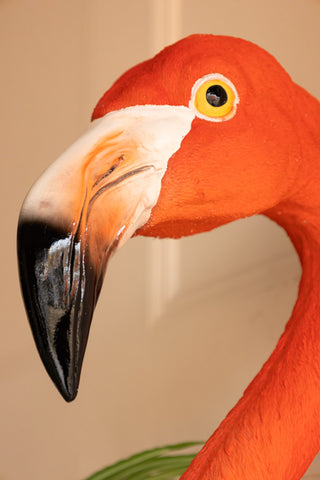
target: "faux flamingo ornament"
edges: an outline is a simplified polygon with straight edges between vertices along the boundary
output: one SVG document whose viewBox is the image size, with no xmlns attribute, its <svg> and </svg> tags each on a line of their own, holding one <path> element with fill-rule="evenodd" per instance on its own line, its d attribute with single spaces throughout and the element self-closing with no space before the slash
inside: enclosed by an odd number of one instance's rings
<svg viewBox="0 0 320 480">
<path fill-rule="evenodd" d="M 127 72 L 106 92 L 94 109 L 92 127 L 44 173 L 31 189 L 22 207 L 18 229 L 18 250 L 21 284 L 25 303 L 36 344 L 47 371 L 66 400 L 70 401 L 76 396 L 84 353 L 93 311 L 99 295 L 108 258 L 134 234 L 175 238 L 209 230 L 237 219 L 261 213 L 278 223 L 286 230 L 298 253 L 303 269 L 298 298 L 291 317 L 272 355 L 184 474 L 182 479 L 299 480 L 320 448 L 320 106 L 318 101 L 294 83 L 273 57 L 252 43 L 231 37 L 204 35 L 193 35 L 165 49 L 152 59 L 138 65 Z"/>
</svg>

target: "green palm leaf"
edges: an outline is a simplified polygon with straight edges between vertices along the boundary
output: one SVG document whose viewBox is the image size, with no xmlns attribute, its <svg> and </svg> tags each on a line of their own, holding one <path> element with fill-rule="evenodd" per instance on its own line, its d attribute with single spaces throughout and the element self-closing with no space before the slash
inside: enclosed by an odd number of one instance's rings
<svg viewBox="0 0 320 480">
<path fill-rule="evenodd" d="M 87 478 L 86 480 L 174 480 L 179 478 L 187 468 L 194 457 L 196 453 L 187 454 L 178 452 L 184 450 L 201 446 L 203 442 L 190 442 L 167 446 L 145 451 L 127 458 L 107 467 Z"/>
</svg>

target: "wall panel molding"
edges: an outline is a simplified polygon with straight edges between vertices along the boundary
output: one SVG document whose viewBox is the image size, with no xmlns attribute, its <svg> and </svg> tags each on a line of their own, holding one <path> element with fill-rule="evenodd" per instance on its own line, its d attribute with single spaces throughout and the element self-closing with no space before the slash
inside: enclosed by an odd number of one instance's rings
<svg viewBox="0 0 320 480">
<path fill-rule="evenodd" d="M 177 295 L 180 285 L 180 246 L 178 242 L 174 240 L 151 240 L 148 246 L 147 254 L 146 295 L 146 312 L 147 324 L 152 326 L 161 316 L 164 312 L 169 302 Z M 181 37 L 182 25 L 182 0 L 150 0 L 150 6 L 151 10 L 150 35 L 149 43 L 150 47 L 150 56 L 153 56 L 166 46 L 176 41 Z"/>
<path fill-rule="evenodd" d="M 150 4 L 151 8 L 151 35 L 150 44 L 151 50 L 150 54 L 153 55 L 155 54 L 167 45 L 175 42 L 181 37 L 182 25 L 182 0 L 151 0 Z"/>
</svg>

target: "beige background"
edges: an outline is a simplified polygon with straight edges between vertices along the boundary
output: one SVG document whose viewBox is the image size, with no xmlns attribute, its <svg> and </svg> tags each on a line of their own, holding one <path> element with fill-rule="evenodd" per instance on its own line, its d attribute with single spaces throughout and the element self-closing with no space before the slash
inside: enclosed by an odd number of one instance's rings
<svg viewBox="0 0 320 480">
<path fill-rule="evenodd" d="M 234 404 L 274 347 L 294 304 L 300 272 L 296 255 L 284 233 L 264 218 L 249 219 L 207 234 L 177 242 L 160 242 L 147 239 L 134 239 L 112 260 L 94 319 L 78 399 L 69 405 L 62 400 L 46 375 L 34 347 L 21 299 L 16 268 L 15 235 L 19 208 L 28 189 L 44 168 L 87 127 L 93 105 L 110 84 L 126 69 L 151 55 L 165 44 L 190 33 L 205 32 L 238 36 L 254 41 L 274 54 L 296 81 L 320 98 L 319 45 L 320 0 L 314 0 L 28 0 L 0 0 L 1 98 L 1 245 L 0 426 L 0 480 L 80 480 L 105 464 L 142 449 L 178 441 L 207 438 Z M 320 474 L 320 466 L 315 462 L 308 474 Z"/>
</svg>

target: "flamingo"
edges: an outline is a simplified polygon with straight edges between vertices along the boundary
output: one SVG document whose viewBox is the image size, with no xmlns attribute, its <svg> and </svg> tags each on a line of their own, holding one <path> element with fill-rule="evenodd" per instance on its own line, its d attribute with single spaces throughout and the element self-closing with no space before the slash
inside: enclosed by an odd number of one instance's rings
<svg viewBox="0 0 320 480">
<path fill-rule="evenodd" d="M 51 165 L 29 191 L 21 209 L 17 237 L 21 287 L 34 338 L 46 369 L 65 399 L 70 402 L 77 394 L 81 368 L 93 311 L 99 295 L 107 263 L 112 254 L 133 235 L 177 238 L 210 230 L 237 219 L 262 213 L 285 229 L 299 255 L 302 271 L 298 297 L 290 319 L 271 356 L 182 476 L 182 480 L 281 480 L 299 480 L 320 448 L 320 263 L 320 106 L 318 101 L 294 82 L 273 57 L 261 48 L 245 40 L 224 36 L 192 35 L 165 49 L 153 58 L 134 67 L 119 78 L 100 100 L 94 110 L 90 129 Z"/>
</svg>

